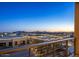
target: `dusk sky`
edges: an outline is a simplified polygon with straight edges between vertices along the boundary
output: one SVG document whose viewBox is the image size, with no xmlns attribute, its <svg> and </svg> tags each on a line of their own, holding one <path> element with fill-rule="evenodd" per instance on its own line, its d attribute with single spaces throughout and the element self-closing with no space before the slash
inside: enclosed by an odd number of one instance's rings
<svg viewBox="0 0 79 59">
<path fill-rule="evenodd" d="M 41 2 L 42 3 L 37 3 L 31 2 L 33 3 L 26 2 L 28 3 L 21 3 L 23 2 L 19 3 L 12 3 L 14 2 L 10 3 L 4 2 L 5 3 L 0 2 L 0 32 L 19 31 L 52 31 L 50 32 L 59 31 L 74 31 L 74 12 L 75 8 L 74 5 L 76 5 L 72 2 L 69 3 L 65 2 L 59 3 L 61 2 L 53 2 L 49 3 L 51 2 L 47 3 Z"/>
</svg>

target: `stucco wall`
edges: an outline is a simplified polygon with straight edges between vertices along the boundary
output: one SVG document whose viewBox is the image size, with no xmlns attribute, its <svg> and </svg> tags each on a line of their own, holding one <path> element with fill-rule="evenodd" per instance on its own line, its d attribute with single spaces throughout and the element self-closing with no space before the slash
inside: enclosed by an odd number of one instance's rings
<svg viewBox="0 0 79 59">
<path fill-rule="evenodd" d="M 75 54 L 79 56 L 79 3 L 76 3 L 75 6 Z"/>
</svg>

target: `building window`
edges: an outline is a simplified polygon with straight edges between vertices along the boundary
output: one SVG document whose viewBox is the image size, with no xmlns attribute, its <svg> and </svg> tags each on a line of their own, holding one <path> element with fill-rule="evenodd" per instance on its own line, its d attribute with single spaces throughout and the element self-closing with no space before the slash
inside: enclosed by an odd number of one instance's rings
<svg viewBox="0 0 79 59">
<path fill-rule="evenodd" d="M 25 45 L 25 41 L 21 41 L 21 45 Z"/>
<path fill-rule="evenodd" d="M 17 41 L 15 41 L 15 45 L 17 45 Z"/>
<path fill-rule="evenodd" d="M 0 43 L 0 47 L 5 47 L 6 45 L 6 43 Z"/>
<path fill-rule="evenodd" d="M 12 46 L 12 42 L 9 42 L 9 46 Z"/>
<path fill-rule="evenodd" d="M 24 46 L 25 45 L 25 41 L 23 41 Z"/>
</svg>

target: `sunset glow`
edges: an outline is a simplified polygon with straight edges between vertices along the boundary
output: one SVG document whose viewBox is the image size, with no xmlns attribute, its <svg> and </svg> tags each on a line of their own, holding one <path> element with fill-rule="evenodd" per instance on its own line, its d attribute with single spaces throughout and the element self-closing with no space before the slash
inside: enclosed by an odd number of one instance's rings
<svg viewBox="0 0 79 59">
<path fill-rule="evenodd" d="M 52 31 L 50 32 L 59 31 L 65 31 L 69 32 L 70 31 L 74 31 L 74 3 L 66 3 L 68 2 L 62 3 L 56 3 L 50 2 L 52 3 L 48 3 L 40 2 L 42 3 L 38 2 L 40 3 L 34 3 L 28 2 L 30 3 L 0 3 L 0 25 L 1 29 L 0 27 L 0 32 L 4 32 L 17 31 Z"/>
</svg>

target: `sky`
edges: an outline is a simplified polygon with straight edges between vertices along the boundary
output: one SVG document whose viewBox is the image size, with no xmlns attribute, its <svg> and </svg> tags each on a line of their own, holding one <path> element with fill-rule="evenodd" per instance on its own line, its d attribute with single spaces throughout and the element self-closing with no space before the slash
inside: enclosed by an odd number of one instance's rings
<svg viewBox="0 0 79 59">
<path fill-rule="evenodd" d="M 57 32 L 62 31 L 60 32 L 65 31 L 67 32 L 74 31 L 74 8 L 75 10 L 74 4 L 75 6 L 74 2 L 18 2 L 20 3 L 16 2 L 0 2 L 0 32 L 4 32 L 19 31 L 44 31 Z"/>
</svg>

